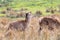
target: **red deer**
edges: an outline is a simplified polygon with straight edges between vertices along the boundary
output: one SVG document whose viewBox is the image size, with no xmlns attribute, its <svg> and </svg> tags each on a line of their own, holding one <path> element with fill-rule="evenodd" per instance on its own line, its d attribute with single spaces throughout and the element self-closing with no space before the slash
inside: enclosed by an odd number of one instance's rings
<svg viewBox="0 0 60 40">
<path fill-rule="evenodd" d="M 26 13 L 26 19 L 24 20 L 14 22 L 10 23 L 8 29 L 12 29 L 12 28 L 17 30 L 24 31 L 25 29 L 29 24 L 30 21 L 31 23 L 31 16 L 32 18 L 31 13 Z"/>
<path fill-rule="evenodd" d="M 60 23 L 57 19 L 51 18 L 47 17 L 49 18 L 45 17 L 39 22 L 39 24 L 42 28 L 43 25 L 45 28 L 45 25 L 49 27 L 48 28 L 49 30 L 53 30 L 56 26 L 56 28 L 59 28 L 60 24 Z M 40 29 L 41 29 L 41 28 L 40 27 Z"/>
</svg>

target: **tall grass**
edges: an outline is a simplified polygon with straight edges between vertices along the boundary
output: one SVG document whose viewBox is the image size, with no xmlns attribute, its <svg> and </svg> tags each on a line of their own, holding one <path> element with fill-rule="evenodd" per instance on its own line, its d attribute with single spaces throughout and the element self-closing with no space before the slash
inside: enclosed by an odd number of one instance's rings
<svg viewBox="0 0 60 40">
<path fill-rule="evenodd" d="M 4 28 L 5 26 L 1 28 L 3 29 L 0 29 L 0 40 L 60 40 L 60 30 L 59 29 L 49 30 L 46 25 L 46 28 L 44 28 L 41 30 L 39 30 L 40 27 L 38 22 L 40 22 L 36 19 L 39 19 L 35 17 L 34 19 L 33 17 L 31 23 L 29 27 L 27 27 L 25 31 L 19 31 L 14 29 L 14 28 L 11 30 L 12 29 L 8 30 L 6 29 L 8 28 Z M 8 27 L 10 25 L 5 25 Z M 0 26 L 1 26 L 1 25 L 0 24 Z"/>
</svg>

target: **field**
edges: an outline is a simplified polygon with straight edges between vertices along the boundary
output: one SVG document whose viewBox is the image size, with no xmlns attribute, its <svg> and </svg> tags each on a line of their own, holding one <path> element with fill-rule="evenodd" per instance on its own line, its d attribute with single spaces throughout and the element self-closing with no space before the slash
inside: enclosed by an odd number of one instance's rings
<svg viewBox="0 0 60 40">
<path fill-rule="evenodd" d="M 2 18 L 0 19 L 0 40 L 60 40 L 60 22 L 59 21 L 60 21 L 60 16 L 55 14 L 54 15 L 51 15 L 47 17 L 47 16 L 41 17 L 42 18 L 34 17 L 31 19 L 31 21 L 29 22 L 28 27 L 25 29 L 25 31 L 24 30 L 18 30 L 18 25 L 16 30 L 14 26 L 8 26 L 12 24 L 13 25 L 12 23 L 13 23 L 13 21 L 19 22 L 18 21 L 22 21 L 23 19 L 17 19 L 12 21 L 11 19 L 8 19 L 8 18 Z M 47 26 L 42 20 L 44 20 L 44 18 L 48 18 L 48 19 L 46 19 L 46 21 L 45 22 L 48 21 L 49 23 Z M 41 23 L 42 22 L 43 24 L 39 25 L 39 22 Z M 39 20 L 36 19 L 40 19 L 41 20 L 41 22 Z M 10 27 L 13 27 L 13 29 L 10 28 Z M 49 18 L 52 17 L 51 20 Z M 55 19 L 54 17 L 56 17 Z M 55 21 L 56 19 L 57 21 Z M 55 24 L 55 22 L 57 23 Z M 9 22 L 11 22 L 9 23 Z M 17 23 L 16 24 L 17 25 Z M 50 24 L 50 26 L 49 25 Z M 43 27 L 41 28 L 41 27 Z M 50 28 L 50 27 L 52 27 Z M 53 17 L 52 16 L 53 16 Z M 42 19 L 43 18 L 43 19 Z M 17 21 L 16 21 L 17 20 Z M 53 21 L 52 20 L 53 20 Z M 52 21 L 52 22 L 51 21 Z M 55 21 L 55 22 L 54 22 Z M 11 24 L 10 24 L 11 23 Z M 9 28 L 9 29 L 8 29 Z"/>
<path fill-rule="evenodd" d="M 60 40 L 60 0 L 0 0 L 0 40 Z"/>
<path fill-rule="evenodd" d="M 11 2 L 8 0 L 9 1 L 5 0 L 7 2 L 2 4 L 7 4 L 7 6 L 2 6 L 0 9 L 0 11 L 2 11 L 6 9 L 8 7 L 10 7 L 14 9 L 15 10 L 20 10 L 22 8 L 26 8 L 34 14 L 37 10 L 38 10 L 42 11 L 43 13 L 43 15 L 47 15 L 47 13 L 46 14 L 45 11 L 46 9 L 52 7 L 54 9 L 58 9 L 58 5 L 60 4 L 60 0 L 34 0 L 36 1 L 32 0 L 27 0 L 29 1 L 25 0 L 17 0 L 19 1 L 15 0 L 14 0 Z M 48 14 L 52 14 L 50 13 L 48 13 Z M 2 2 L 2 1 L 1 0 L 1 2 Z M 4 1 L 3 0 L 3 2 L 4 2 Z M 44 11 L 45 12 L 43 12 L 43 11 Z"/>
</svg>

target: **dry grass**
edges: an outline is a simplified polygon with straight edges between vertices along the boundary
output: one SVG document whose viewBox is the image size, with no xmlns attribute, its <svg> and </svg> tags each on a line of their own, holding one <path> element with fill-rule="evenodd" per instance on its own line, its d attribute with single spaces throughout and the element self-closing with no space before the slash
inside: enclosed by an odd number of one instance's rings
<svg viewBox="0 0 60 40">
<path fill-rule="evenodd" d="M 40 27 L 43 27 L 39 25 L 39 23 L 38 19 L 41 19 L 36 17 L 33 18 L 32 18 L 31 22 L 29 26 L 30 27 L 27 27 L 25 31 L 19 31 L 14 29 L 10 30 L 12 29 L 7 30 L 7 28 L 3 28 L 6 26 L 4 26 L 5 24 L 8 28 L 9 25 L 6 25 L 10 22 L 9 21 L 8 19 L 3 19 L 5 18 L 1 19 L 0 23 L 1 22 L 2 22 L 4 23 L 0 24 L 0 40 L 60 40 L 60 29 L 58 29 L 54 28 L 54 30 L 50 30 L 49 31 L 48 26 L 43 26 L 45 27 L 47 27 L 40 30 Z M 60 21 L 59 17 L 58 18 Z"/>
</svg>

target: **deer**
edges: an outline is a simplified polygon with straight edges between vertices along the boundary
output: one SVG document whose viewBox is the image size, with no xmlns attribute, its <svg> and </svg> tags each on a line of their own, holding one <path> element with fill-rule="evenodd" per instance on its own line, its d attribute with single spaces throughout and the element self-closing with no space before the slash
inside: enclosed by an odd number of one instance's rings
<svg viewBox="0 0 60 40">
<path fill-rule="evenodd" d="M 39 21 L 39 25 L 42 26 L 44 25 L 45 27 L 45 25 L 49 27 L 48 28 L 49 30 L 53 30 L 55 28 L 59 28 L 60 24 L 60 22 L 56 19 L 52 18 L 54 17 L 51 18 L 47 17 L 49 18 L 45 17 L 43 18 L 42 19 L 40 23 Z M 40 27 L 40 29 L 41 29 L 41 28 Z"/>
<path fill-rule="evenodd" d="M 25 31 L 26 27 L 28 27 L 30 22 L 31 22 L 32 15 L 29 11 L 29 13 L 26 13 L 26 15 L 25 20 L 22 20 L 10 23 L 8 29 L 14 29 L 22 31 Z"/>
</svg>

